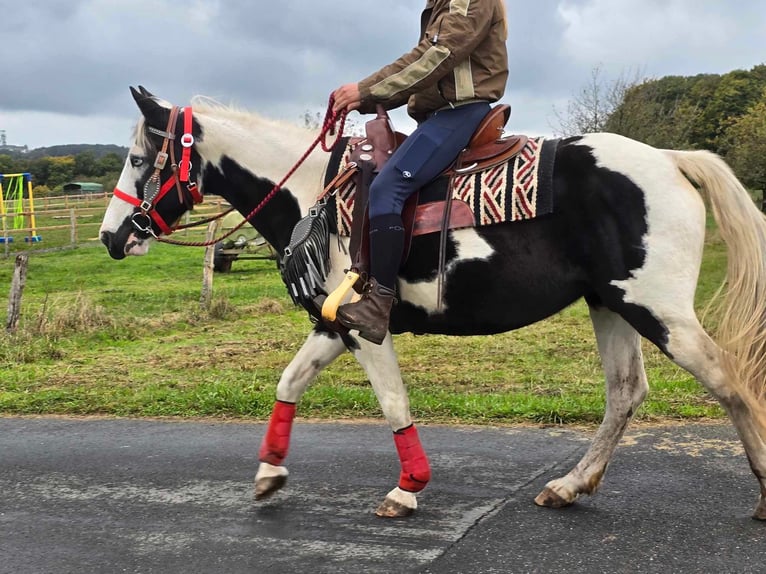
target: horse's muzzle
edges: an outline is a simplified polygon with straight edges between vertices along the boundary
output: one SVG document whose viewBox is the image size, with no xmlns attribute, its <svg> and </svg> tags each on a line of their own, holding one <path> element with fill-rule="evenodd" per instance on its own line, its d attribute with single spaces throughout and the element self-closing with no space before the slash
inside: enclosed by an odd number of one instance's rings
<svg viewBox="0 0 766 574">
<path fill-rule="evenodd" d="M 100 237 L 101 241 L 106 247 L 110 256 L 114 259 L 119 260 L 126 257 L 124 246 L 121 247 L 116 245 L 115 234 L 107 231 L 102 231 Z"/>
</svg>

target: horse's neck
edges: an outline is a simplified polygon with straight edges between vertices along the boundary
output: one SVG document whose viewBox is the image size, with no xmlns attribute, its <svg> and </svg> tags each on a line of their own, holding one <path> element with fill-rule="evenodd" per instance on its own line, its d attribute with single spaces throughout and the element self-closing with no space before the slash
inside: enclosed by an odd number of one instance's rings
<svg viewBox="0 0 766 574">
<path fill-rule="evenodd" d="M 230 118 L 202 117 L 203 136 L 197 147 L 204 163 L 203 192 L 220 195 L 244 215 L 248 215 L 293 168 L 312 143 L 313 137 L 309 131 L 249 116 L 236 116 L 237 122 Z M 316 151 L 302 165 L 251 222 L 266 239 L 279 251 L 288 245 L 291 231 L 301 216 L 305 215 L 321 190 L 321 181 L 328 158 Z"/>
<path fill-rule="evenodd" d="M 247 114 L 235 114 L 230 117 L 221 118 L 211 115 L 203 118 L 203 140 L 198 147 L 207 161 L 217 166 L 225 158 L 229 158 L 255 177 L 267 180 L 275 184 L 281 181 L 293 168 L 315 139 L 313 133 L 300 127 L 273 121 Z M 328 159 L 321 151 L 314 151 L 283 186 L 298 200 L 302 212 L 306 212 L 313 203 L 321 190 L 322 178 Z"/>
</svg>

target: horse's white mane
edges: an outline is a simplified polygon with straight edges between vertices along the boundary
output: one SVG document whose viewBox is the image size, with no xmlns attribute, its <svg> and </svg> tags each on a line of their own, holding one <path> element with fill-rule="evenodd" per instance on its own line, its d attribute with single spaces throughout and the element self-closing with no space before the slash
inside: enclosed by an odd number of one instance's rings
<svg viewBox="0 0 766 574">
<path fill-rule="evenodd" d="M 191 105 L 195 113 L 226 119 L 241 126 L 246 129 L 274 130 L 279 133 L 289 132 L 291 138 L 310 140 L 314 135 L 312 131 L 300 126 L 297 122 L 291 122 L 270 118 L 245 109 L 233 104 L 225 104 L 211 97 L 203 95 L 195 95 L 191 100 Z"/>
<path fill-rule="evenodd" d="M 244 112 L 246 111 L 232 104 L 226 105 L 212 97 L 198 94 L 192 97 L 190 102 L 193 107 L 209 111 L 214 110 L 223 110 L 240 112 Z"/>
<path fill-rule="evenodd" d="M 264 130 L 284 133 L 288 132 L 290 137 L 300 140 L 309 140 L 314 136 L 313 132 L 295 123 L 266 117 L 262 115 L 245 109 L 234 104 L 225 104 L 212 97 L 204 95 L 194 95 L 190 101 L 194 113 L 226 120 L 238 125 L 247 130 Z M 135 126 L 134 137 L 135 144 L 145 149 L 150 149 L 154 146 L 146 135 L 145 126 L 145 119 L 142 115 Z M 170 103 L 158 99 L 159 103 L 169 107 Z"/>
</svg>

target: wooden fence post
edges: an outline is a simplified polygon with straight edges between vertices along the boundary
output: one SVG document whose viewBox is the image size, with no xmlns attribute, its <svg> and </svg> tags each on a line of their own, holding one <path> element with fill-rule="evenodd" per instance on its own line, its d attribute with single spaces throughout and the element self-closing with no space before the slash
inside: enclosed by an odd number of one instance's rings
<svg viewBox="0 0 766 574">
<path fill-rule="evenodd" d="M 77 243 L 77 232 L 76 228 L 77 224 L 76 217 L 76 213 L 73 207 L 70 211 L 70 223 L 71 227 L 70 234 L 70 240 L 72 245 L 75 246 Z"/>
<path fill-rule="evenodd" d="M 205 250 L 203 272 L 203 281 L 200 299 L 200 306 L 203 311 L 209 311 L 212 298 L 214 267 L 214 259 L 215 245 L 208 245 Z M 217 234 L 221 225 L 220 219 L 209 223 L 206 234 L 206 241 L 211 241 Z"/>
<path fill-rule="evenodd" d="M 8 317 L 6 325 L 6 332 L 11 333 L 16 331 L 20 319 L 21 301 L 23 291 L 26 281 L 28 259 L 28 255 L 17 255 L 15 261 L 15 265 L 9 298 L 8 307 Z"/>
</svg>

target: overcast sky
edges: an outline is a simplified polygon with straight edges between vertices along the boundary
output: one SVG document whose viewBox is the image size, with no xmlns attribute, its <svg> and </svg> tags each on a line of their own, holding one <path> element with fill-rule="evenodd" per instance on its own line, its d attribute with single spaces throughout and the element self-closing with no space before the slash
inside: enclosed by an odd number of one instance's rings
<svg viewBox="0 0 766 574">
<path fill-rule="evenodd" d="M 127 87 L 140 84 L 176 104 L 185 104 L 193 95 L 202 94 L 273 117 L 296 122 L 305 110 L 324 111 L 329 93 L 340 84 L 361 79 L 410 49 L 417 40 L 420 13 L 424 0 L 0 0 L 0 130 L 5 130 L 9 144 L 35 147 L 72 143 L 112 143 L 127 146 L 138 113 Z M 513 106 L 511 131 L 533 135 L 549 135 L 555 122 L 553 108 L 565 109 L 567 101 L 588 82 L 594 68 L 599 67 L 606 81 L 622 75 L 654 77 L 728 72 L 766 62 L 766 0 L 507 0 L 510 29 L 510 79 L 504 100 Z M 411 129 L 398 113 L 393 117 L 403 132 Z"/>
</svg>

